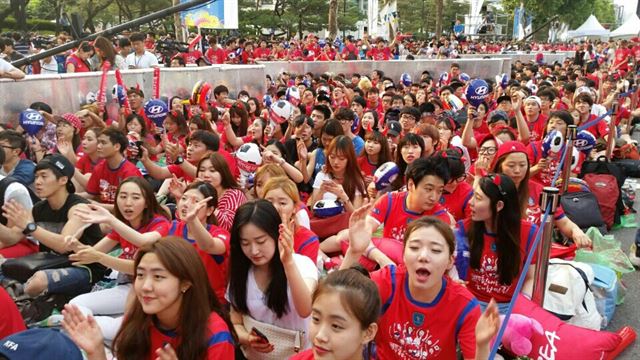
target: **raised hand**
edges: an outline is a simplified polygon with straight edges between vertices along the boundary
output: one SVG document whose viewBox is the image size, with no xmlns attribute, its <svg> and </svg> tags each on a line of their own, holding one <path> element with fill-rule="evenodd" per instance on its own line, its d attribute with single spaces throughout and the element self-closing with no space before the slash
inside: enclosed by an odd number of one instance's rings
<svg viewBox="0 0 640 360">
<path fill-rule="evenodd" d="M 489 304 L 478 320 L 475 330 L 476 339 L 476 343 L 484 345 L 489 343 L 494 336 L 498 333 L 500 326 L 500 320 L 499 315 L 498 308 L 494 299 L 491 299 Z"/>
<path fill-rule="evenodd" d="M 62 312 L 63 316 L 62 326 L 74 343 L 80 348 L 85 351 L 90 358 L 98 354 L 102 351 L 104 354 L 103 335 L 98 325 L 92 316 L 85 317 L 79 309 L 74 305 L 66 304 Z"/>
<path fill-rule="evenodd" d="M 195 205 L 190 207 L 185 216 L 182 220 L 186 222 L 198 221 L 197 220 L 197 215 L 199 211 L 207 207 L 208 202 L 212 199 L 212 197 L 208 197 L 196 203 Z"/>
<path fill-rule="evenodd" d="M 293 260 L 293 256 L 294 251 L 293 246 L 293 240 L 295 224 L 295 220 L 291 219 L 288 223 L 285 218 L 280 225 L 279 230 L 280 235 L 278 240 L 279 242 L 279 250 L 281 261 L 284 264 L 291 262 Z"/>
<path fill-rule="evenodd" d="M 368 228 L 366 218 L 371 206 L 368 202 L 368 200 L 365 200 L 365 204 L 352 213 L 349 220 L 349 246 L 351 251 L 359 254 L 364 253 L 370 244 L 371 240 L 371 234 Z"/>
<path fill-rule="evenodd" d="M 102 223 L 110 223 L 116 217 L 110 212 L 105 208 L 96 204 L 88 204 L 87 206 L 78 208 L 75 213 L 82 222 L 87 223 L 93 223 L 97 224 Z"/>
</svg>

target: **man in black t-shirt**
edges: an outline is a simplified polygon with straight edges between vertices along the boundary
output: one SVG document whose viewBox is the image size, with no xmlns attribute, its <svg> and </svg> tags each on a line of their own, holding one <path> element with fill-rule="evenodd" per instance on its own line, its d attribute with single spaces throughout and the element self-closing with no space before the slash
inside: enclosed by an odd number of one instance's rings
<svg viewBox="0 0 640 360">
<path fill-rule="evenodd" d="M 31 212 L 26 210 L 13 199 L 3 206 L 3 212 L 9 221 L 14 224 L 14 228 L 38 241 L 40 252 L 51 252 L 59 254 L 66 254 L 72 251 L 69 247 L 72 242 L 64 241 L 69 236 L 77 238 L 81 243 L 93 246 L 103 237 L 98 225 L 94 224 L 87 227 L 74 215 L 74 208 L 81 204 L 87 204 L 89 201 L 75 194 L 75 188 L 71 180 L 75 170 L 73 165 L 63 156 L 59 154 L 54 154 L 43 159 L 36 165 L 34 182 L 36 194 L 43 200 L 35 204 Z M 104 276 L 105 268 L 97 263 L 92 265 L 37 271 L 25 284 L 24 290 L 27 295 L 35 297 L 45 293 L 73 296 L 88 292 L 94 283 L 100 280 Z"/>
</svg>

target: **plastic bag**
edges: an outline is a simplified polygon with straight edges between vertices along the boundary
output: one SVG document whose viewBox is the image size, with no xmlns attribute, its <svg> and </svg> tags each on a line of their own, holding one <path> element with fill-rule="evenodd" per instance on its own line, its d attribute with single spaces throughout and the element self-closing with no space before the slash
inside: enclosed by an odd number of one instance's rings
<svg viewBox="0 0 640 360">
<path fill-rule="evenodd" d="M 623 228 L 635 228 L 639 227 L 635 219 L 635 214 L 629 214 L 625 215 L 622 215 L 620 219 L 620 224 L 616 224 L 613 226 L 613 230 L 615 230 Z"/>
<path fill-rule="evenodd" d="M 613 235 L 602 235 L 597 228 L 592 227 L 587 230 L 586 235 L 592 240 L 593 246 L 593 250 L 583 249 L 577 249 L 576 254 L 575 261 L 599 264 L 610 268 L 620 274 L 634 272 L 635 270 L 627 255 L 622 251 L 620 242 L 616 240 Z"/>
</svg>

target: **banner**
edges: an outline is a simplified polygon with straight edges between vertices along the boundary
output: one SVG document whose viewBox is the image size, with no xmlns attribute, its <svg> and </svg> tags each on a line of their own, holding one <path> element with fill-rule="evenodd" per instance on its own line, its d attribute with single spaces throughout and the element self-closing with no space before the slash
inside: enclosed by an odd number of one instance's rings
<svg viewBox="0 0 640 360">
<path fill-rule="evenodd" d="M 238 0 L 214 0 L 213 2 L 181 12 L 181 18 L 184 25 L 190 27 L 213 29 L 238 29 Z M 189 0 L 180 0 L 182 4 Z"/>
<path fill-rule="evenodd" d="M 385 38 L 392 40 L 398 31 L 399 25 L 399 20 L 397 8 L 397 1 L 393 0 L 385 5 L 380 12 L 380 17 L 382 21 L 382 29 L 380 29 L 380 35 Z"/>
<path fill-rule="evenodd" d="M 379 9 L 379 4 L 378 0 L 367 0 L 367 19 L 368 31 L 371 36 L 378 36 Z"/>
<path fill-rule="evenodd" d="M 481 10 L 484 0 L 471 0 L 470 13 L 471 25 L 469 29 L 469 34 L 476 34 L 478 30 L 481 26 L 482 21 L 482 17 L 480 15 Z"/>
</svg>

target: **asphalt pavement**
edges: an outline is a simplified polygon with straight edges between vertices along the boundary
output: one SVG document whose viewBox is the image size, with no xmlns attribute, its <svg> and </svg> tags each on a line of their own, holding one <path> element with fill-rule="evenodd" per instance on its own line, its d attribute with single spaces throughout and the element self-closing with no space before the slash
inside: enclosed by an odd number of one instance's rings
<svg viewBox="0 0 640 360">
<path fill-rule="evenodd" d="M 606 329 L 609 331 L 616 331 L 625 326 L 631 326 L 640 336 L 640 271 L 636 271 L 623 276 L 622 280 L 623 284 L 627 286 L 626 296 L 623 304 L 617 306 L 613 319 Z M 621 241 L 623 250 L 628 254 L 629 249 L 635 238 L 637 228 L 626 228 L 613 231 L 612 233 L 617 240 Z M 624 360 L 636 360 L 640 359 L 640 339 L 627 348 L 617 359 Z M 634 206 L 637 212 L 636 217 L 637 223 L 640 224 L 640 192 L 638 188 L 636 191 L 637 196 Z M 638 183 L 640 186 L 640 179 Z"/>
</svg>

